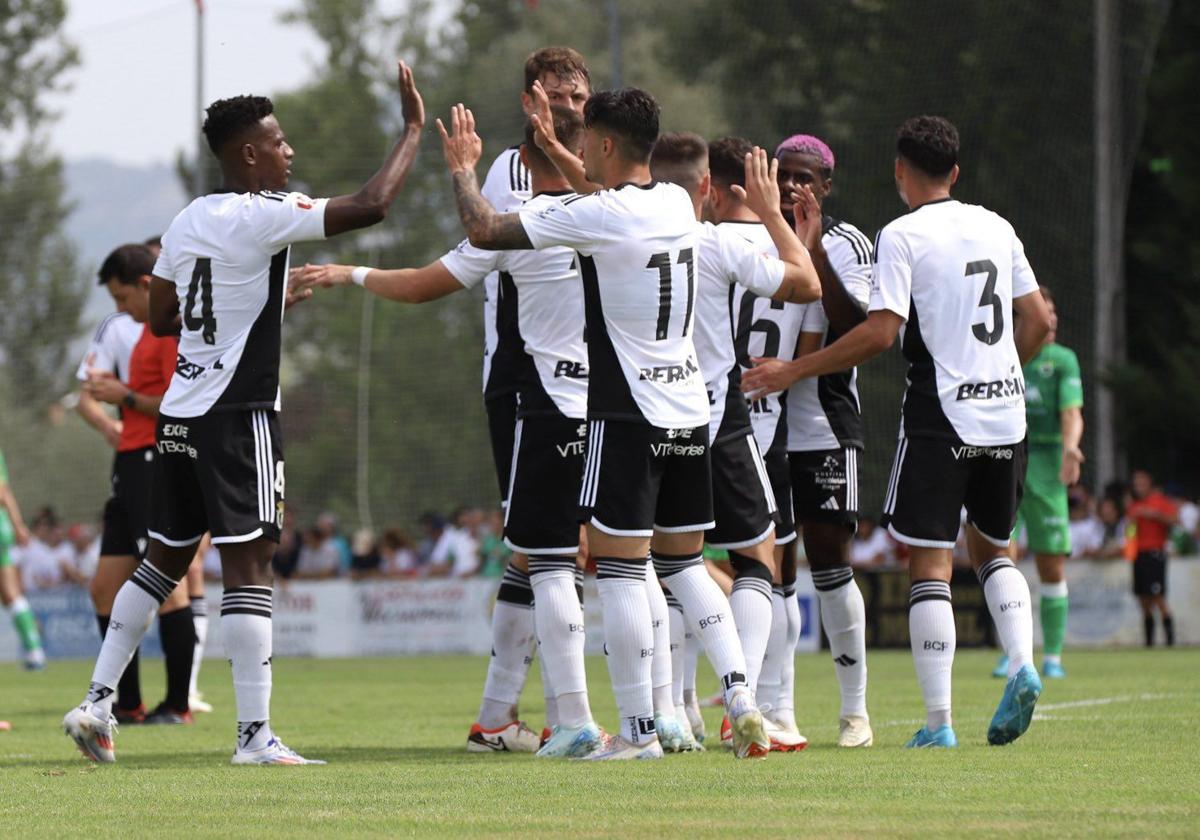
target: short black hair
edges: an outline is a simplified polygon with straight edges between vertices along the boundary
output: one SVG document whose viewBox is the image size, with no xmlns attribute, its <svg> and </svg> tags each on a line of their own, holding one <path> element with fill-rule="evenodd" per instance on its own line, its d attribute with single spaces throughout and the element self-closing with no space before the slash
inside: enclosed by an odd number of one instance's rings
<svg viewBox="0 0 1200 840">
<path fill-rule="evenodd" d="M 220 157 L 223 149 L 231 142 L 239 139 L 260 121 L 273 113 L 273 103 L 268 97 L 243 95 L 213 102 L 206 110 L 207 116 L 202 128 L 210 148 L 216 156 Z"/>
<path fill-rule="evenodd" d="M 936 116 L 917 116 L 906 120 L 898 132 L 897 151 L 902 157 L 930 176 L 939 177 L 947 175 L 958 162 L 959 134 L 954 125 L 944 118 Z"/>
<path fill-rule="evenodd" d="M 144 244 L 125 244 L 117 248 L 106 257 L 98 272 L 99 285 L 103 286 L 113 279 L 124 285 L 135 285 L 141 276 L 152 275 L 155 263 L 154 253 Z"/>
<path fill-rule="evenodd" d="M 574 153 L 578 150 L 580 137 L 583 129 L 583 122 L 578 113 L 564 106 L 554 105 L 551 109 L 556 139 L 566 148 Z M 547 167 L 553 169 L 553 165 L 541 148 L 536 145 L 534 127 L 531 119 L 527 119 L 524 131 L 524 145 L 529 161 L 545 172 Z"/>
<path fill-rule="evenodd" d="M 657 180 L 677 184 L 690 192 L 699 186 L 707 169 L 709 152 L 707 142 L 697 134 L 689 132 L 672 132 L 661 135 L 654 146 L 650 162 L 652 176 Z"/>
<path fill-rule="evenodd" d="M 615 135 L 616 143 L 621 155 L 632 162 L 648 163 L 659 134 L 660 106 L 651 94 L 638 88 L 627 87 L 616 90 L 603 91 L 592 94 L 585 104 L 584 117 L 584 126 L 589 129 L 600 129 Z"/>
<path fill-rule="evenodd" d="M 708 150 L 709 166 L 713 182 L 727 188 L 733 185 L 745 186 L 745 156 L 753 151 L 754 145 L 744 138 L 729 136 L 710 142 Z"/>
</svg>

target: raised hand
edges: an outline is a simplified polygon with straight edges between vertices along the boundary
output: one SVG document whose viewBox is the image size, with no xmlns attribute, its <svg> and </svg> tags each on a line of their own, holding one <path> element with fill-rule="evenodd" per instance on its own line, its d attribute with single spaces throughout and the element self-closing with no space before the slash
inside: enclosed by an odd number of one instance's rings
<svg viewBox="0 0 1200 840">
<path fill-rule="evenodd" d="M 745 156 L 745 187 L 734 185 L 730 188 L 760 219 L 779 212 L 780 194 L 777 181 L 778 161 L 768 157 L 766 151 L 758 146 Z"/>
<path fill-rule="evenodd" d="M 535 129 L 534 139 L 537 146 L 544 150 L 552 148 L 558 143 L 555 133 L 553 116 L 549 100 L 540 81 L 534 81 L 532 88 L 532 97 L 534 104 L 534 112 L 530 115 L 530 119 Z"/>
<path fill-rule="evenodd" d="M 808 184 L 791 193 L 796 234 L 811 252 L 820 241 L 822 234 L 822 211 Z"/>
<path fill-rule="evenodd" d="M 411 68 L 401 60 L 398 71 L 398 84 L 402 108 L 402 115 L 404 119 L 406 128 L 420 129 L 424 125 L 425 119 L 423 100 L 421 95 L 415 84 Z"/>
<path fill-rule="evenodd" d="M 472 112 L 460 103 L 454 106 L 451 111 L 451 132 L 447 133 L 446 129 L 440 118 L 436 122 L 442 138 L 445 159 L 450 172 L 473 171 L 482 155 L 482 141 L 475 131 L 475 122 Z"/>
</svg>

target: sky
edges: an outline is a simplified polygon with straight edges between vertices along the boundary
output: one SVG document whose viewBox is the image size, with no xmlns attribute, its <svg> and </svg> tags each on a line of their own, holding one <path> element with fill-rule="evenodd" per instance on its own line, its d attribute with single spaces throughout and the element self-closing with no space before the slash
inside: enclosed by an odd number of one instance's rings
<svg viewBox="0 0 1200 840">
<path fill-rule="evenodd" d="M 54 149 L 68 161 L 97 158 L 135 165 L 172 162 L 178 149 L 194 149 L 196 136 L 195 47 L 196 6 L 194 0 L 69 0 L 65 34 L 80 52 L 81 63 L 67 75 L 73 89 L 49 100 L 61 115 L 50 134 Z M 206 25 L 205 101 L 246 93 L 269 94 L 298 87 L 312 77 L 311 67 L 322 60 L 323 47 L 307 27 L 279 23 L 280 11 L 299 5 L 293 0 L 204 0 Z"/>
</svg>

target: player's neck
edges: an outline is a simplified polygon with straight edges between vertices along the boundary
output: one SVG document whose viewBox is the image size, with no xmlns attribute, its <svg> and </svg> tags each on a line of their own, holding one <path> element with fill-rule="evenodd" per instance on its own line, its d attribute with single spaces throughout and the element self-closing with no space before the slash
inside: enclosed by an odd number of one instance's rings
<svg viewBox="0 0 1200 840">
<path fill-rule="evenodd" d="M 914 210 L 922 206 L 938 201 L 949 200 L 951 196 L 949 186 L 944 184 L 927 184 L 916 182 L 906 183 L 906 195 L 910 210 Z"/>
<path fill-rule="evenodd" d="M 756 223 L 761 222 L 760 217 L 749 208 L 745 203 L 739 201 L 722 208 L 718 221 L 718 223 L 725 222 L 745 222 Z"/>
<path fill-rule="evenodd" d="M 637 164 L 614 161 L 610 170 L 604 173 L 602 184 L 604 188 L 609 189 L 617 187 L 623 184 L 633 184 L 639 186 L 644 186 L 652 183 L 653 179 L 651 175 L 648 163 Z"/>
<path fill-rule="evenodd" d="M 532 177 L 531 182 L 531 191 L 533 195 L 545 193 L 563 193 L 572 192 L 572 188 L 568 181 L 560 176 L 548 176 L 539 174 L 536 170 L 531 170 Z"/>
<path fill-rule="evenodd" d="M 263 191 L 264 187 L 253 174 L 247 173 L 223 171 L 219 190 L 237 193 L 251 193 Z"/>
</svg>

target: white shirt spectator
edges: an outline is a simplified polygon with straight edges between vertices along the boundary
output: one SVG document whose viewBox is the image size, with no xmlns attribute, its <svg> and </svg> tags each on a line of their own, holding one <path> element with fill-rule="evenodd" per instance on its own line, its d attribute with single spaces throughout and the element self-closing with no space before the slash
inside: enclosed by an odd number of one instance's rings
<svg viewBox="0 0 1200 840">
<path fill-rule="evenodd" d="M 381 559 L 380 572 L 386 576 L 408 576 L 413 574 L 417 571 L 419 564 L 419 559 L 413 548 L 403 547 L 391 550 L 381 547 L 380 552 Z"/>
<path fill-rule="evenodd" d="M 429 565 L 436 567 L 450 567 L 449 575 L 455 577 L 464 577 L 473 574 L 479 567 L 478 545 L 469 532 L 452 526 L 447 526 L 442 532 L 434 546 L 430 556 Z"/>
<path fill-rule="evenodd" d="M 1069 530 L 1071 545 L 1071 557 L 1080 557 L 1098 552 L 1104 544 L 1104 527 L 1102 522 L 1093 515 L 1081 519 L 1069 521 Z"/>
<path fill-rule="evenodd" d="M 1190 534 L 1195 534 L 1198 526 L 1200 526 L 1200 507 L 1191 501 L 1184 499 L 1178 507 L 1178 518 L 1180 527 Z"/>
<path fill-rule="evenodd" d="M 14 550 L 19 551 L 16 560 L 21 572 L 23 588 L 27 591 L 48 588 L 58 585 L 69 579 L 65 570 L 74 570 L 75 552 L 69 541 L 64 540 L 52 546 L 39 539 L 33 539 L 25 546 Z"/>
<path fill-rule="evenodd" d="M 342 570 L 341 554 L 335 541 L 331 538 L 323 540 L 316 546 L 306 539 L 299 552 L 295 573 L 295 577 L 318 577 L 335 576 Z"/>
<path fill-rule="evenodd" d="M 98 535 L 81 551 L 76 551 L 74 563 L 79 572 L 88 579 L 94 577 L 98 564 L 100 548 L 100 536 Z"/>
<path fill-rule="evenodd" d="M 868 537 L 861 539 L 856 536 L 852 541 L 850 547 L 850 557 L 851 565 L 855 567 L 868 567 L 891 564 L 895 560 L 893 543 L 886 531 L 876 526 Z"/>
</svg>

